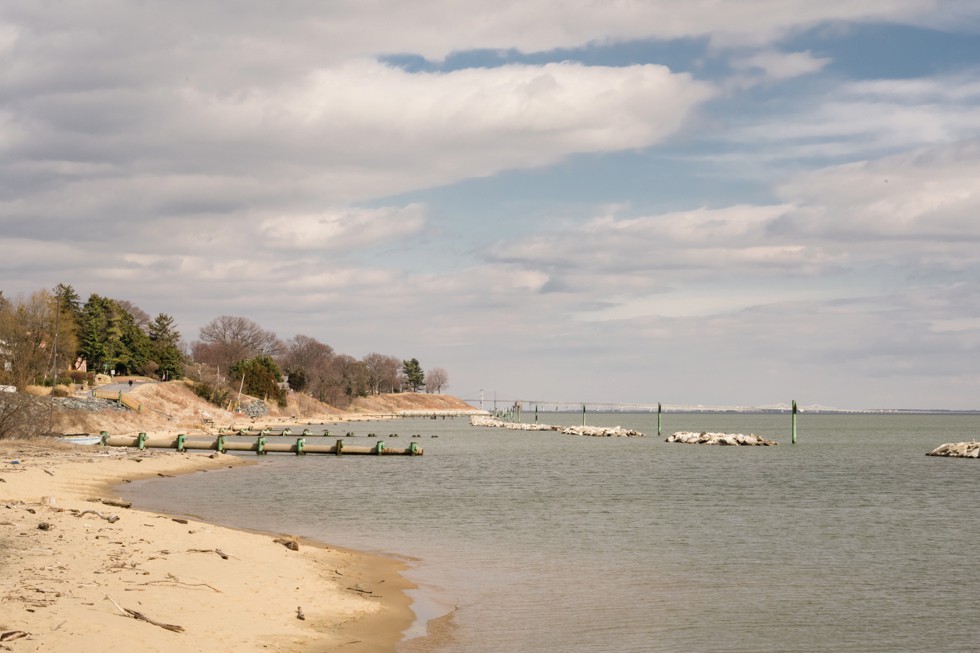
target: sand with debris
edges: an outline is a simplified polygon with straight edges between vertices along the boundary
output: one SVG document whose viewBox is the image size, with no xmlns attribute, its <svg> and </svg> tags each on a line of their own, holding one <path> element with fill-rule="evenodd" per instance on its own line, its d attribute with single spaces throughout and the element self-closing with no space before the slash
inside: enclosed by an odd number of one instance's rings
<svg viewBox="0 0 980 653">
<path fill-rule="evenodd" d="M 0 442 L 0 651 L 46 651 L 101 652 L 109 649 L 149 651 L 341 651 L 359 653 L 391 651 L 413 619 L 399 561 L 310 543 L 283 535 L 251 533 L 128 508 L 112 498 L 111 487 L 126 480 L 251 464 L 234 456 L 211 453 L 182 453 L 63 445 L 54 447 L 20 442 Z"/>
</svg>

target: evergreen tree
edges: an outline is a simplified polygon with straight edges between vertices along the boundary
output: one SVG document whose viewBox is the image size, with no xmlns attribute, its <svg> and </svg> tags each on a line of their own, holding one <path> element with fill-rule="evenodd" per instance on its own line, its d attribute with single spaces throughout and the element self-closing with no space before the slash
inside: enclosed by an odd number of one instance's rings
<svg viewBox="0 0 980 653">
<path fill-rule="evenodd" d="M 174 317 L 161 313 L 149 324 L 149 338 L 152 344 L 152 355 L 158 366 L 158 372 L 163 379 L 172 379 L 179 378 L 183 369 L 184 357 L 179 347 L 180 333 L 176 330 Z"/>
<path fill-rule="evenodd" d="M 78 353 L 87 363 L 89 370 L 97 372 L 108 372 L 108 366 L 107 336 L 109 320 L 107 313 L 109 300 L 93 293 L 83 307 L 81 313 Z"/>
<path fill-rule="evenodd" d="M 126 374 L 137 373 L 144 374 L 149 371 L 149 365 L 153 358 L 152 352 L 153 348 L 149 336 L 139 325 L 135 317 L 114 302 L 114 313 L 118 326 L 119 333 L 115 359 L 115 368 L 119 373 Z"/>
<path fill-rule="evenodd" d="M 229 373 L 232 379 L 236 380 L 247 394 L 265 399 L 275 399 L 280 406 L 285 406 L 287 396 L 286 391 L 281 388 L 279 384 L 282 380 L 281 372 L 272 357 L 267 355 L 261 355 L 253 358 L 241 361 L 232 366 Z"/>
<path fill-rule="evenodd" d="M 407 384 L 413 392 L 417 392 L 425 383 L 425 376 L 419 362 L 415 357 L 411 359 L 403 361 L 403 366 L 402 370 Z"/>
</svg>

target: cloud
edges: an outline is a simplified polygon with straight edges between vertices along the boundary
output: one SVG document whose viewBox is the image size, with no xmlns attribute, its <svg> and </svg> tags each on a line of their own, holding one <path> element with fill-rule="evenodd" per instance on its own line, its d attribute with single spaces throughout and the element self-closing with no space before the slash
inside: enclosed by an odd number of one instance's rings
<svg viewBox="0 0 980 653">
<path fill-rule="evenodd" d="M 622 0 L 612 7 L 585 0 L 565 1 L 557 15 L 554 3 L 544 0 L 502 0 L 490 6 L 476 1 L 432 0 L 407 4 L 393 0 L 365 3 L 326 3 L 303 0 L 277 5 L 236 3 L 231 11 L 226 3 L 213 0 L 178 6 L 170 4 L 134 4 L 117 0 L 84 7 L 65 6 L 54 12 L 29 0 L 8 0 L 0 11 L 0 20 L 9 30 L 24 30 L 46 45 L 35 49 L 30 42 L 14 44 L 49 64 L 47 57 L 75 56 L 60 67 L 44 65 L 35 70 L 37 82 L 72 79 L 63 72 L 82 70 L 96 58 L 106 67 L 99 75 L 108 82 L 132 78 L 132 64 L 175 78 L 196 79 L 214 88 L 238 87 L 243 78 L 272 82 L 284 72 L 308 67 L 310 62 L 329 67 L 342 60 L 396 53 L 412 53 L 439 60 L 454 52 L 476 49 L 516 49 L 527 53 L 618 41 L 709 37 L 719 42 L 769 44 L 796 30 L 833 21 L 883 21 L 909 24 L 976 21 L 977 10 L 956 1 L 920 0 L 756 0 L 722 3 L 712 0 Z M 25 80 L 28 73 L 17 67 L 7 70 Z"/>
<path fill-rule="evenodd" d="M 330 211 L 312 215 L 287 215 L 263 220 L 259 225 L 259 231 L 270 247 L 287 250 L 300 251 L 306 250 L 337 251 L 370 246 L 389 240 L 400 238 L 420 232 L 425 222 L 423 206 L 415 204 L 405 207 L 386 207 L 378 209 L 353 208 Z"/>
<path fill-rule="evenodd" d="M 785 198 L 791 198 L 807 209 L 785 222 L 802 236 L 823 238 L 846 243 L 855 258 L 862 258 L 861 251 L 866 248 L 877 254 L 874 242 L 886 242 L 894 257 L 906 260 L 910 257 L 939 264 L 944 259 L 949 266 L 973 265 L 972 244 L 980 239 L 980 226 L 976 219 L 980 205 L 980 193 L 975 182 L 980 178 L 980 138 L 967 141 L 918 150 L 880 159 L 830 167 L 799 175 L 779 186 L 778 193 Z"/>
<path fill-rule="evenodd" d="M 818 72 L 832 60 L 826 57 L 815 57 L 810 51 L 789 53 L 772 50 L 766 50 L 757 52 L 747 56 L 737 57 L 732 60 L 732 65 L 735 69 L 748 73 L 761 72 L 765 79 L 773 81 L 780 81 L 800 76 Z"/>
<path fill-rule="evenodd" d="M 977 70 L 954 75 L 898 80 L 875 80 L 841 84 L 835 88 L 820 87 L 818 97 L 803 95 L 795 107 L 782 107 L 781 115 L 761 114 L 743 117 L 723 137 L 727 140 L 747 149 L 732 159 L 743 165 L 746 157 L 780 162 L 789 159 L 819 158 L 830 159 L 861 159 L 912 148 L 958 142 L 980 136 L 980 78 Z"/>
<path fill-rule="evenodd" d="M 147 108 L 128 116 L 108 132 L 98 107 L 115 114 L 118 94 L 65 93 L 21 98 L 16 118 L 21 144 L 0 154 L 0 165 L 18 202 L 1 207 L 0 217 L 75 219 L 126 215 L 130 218 L 260 212 L 270 207 L 296 214 L 312 213 L 325 204 L 334 206 L 517 168 L 540 166 L 577 152 L 602 152 L 649 146 L 675 133 L 688 115 L 713 94 L 710 87 L 660 66 L 588 67 L 572 63 L 467 70 L 441 74 L 413 74 L 375 62 L 359 61 L 328 69 L 319 69 L 280 87 L 251 89 L 229 97 L 199 88 L 179 90 L 168 97 L 154 90 L 142 99 Z M 155 108 L 166 102 L 166 114 Z"/>
</svg>

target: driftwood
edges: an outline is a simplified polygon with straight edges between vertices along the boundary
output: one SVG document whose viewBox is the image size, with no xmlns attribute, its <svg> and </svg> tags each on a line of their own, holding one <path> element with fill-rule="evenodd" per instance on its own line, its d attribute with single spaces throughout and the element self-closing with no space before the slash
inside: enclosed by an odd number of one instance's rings
<svg viewBox="0 0 980 653">
<path fill-rule="evenodd" d="M 298 542 L 295 538 L 287 537 L 280 537 L 273 540 L 276 543 L 282 544 L 287 548 L 294 551 L 299 551 L 299 546 Z"/>
<path fill-rule="evenodd" d="M 7 631 L 0 634 L 0 642 L 4 642 L 11 641 L 25 637 L 29 637 L 29 633 L 22 631 Z"/>
<path fill-rule="evenodd" d="M 301 606 L 297 607 L 297 619 L 301 620 L 305 620 L 305 615 L 303 611 Z"/>
<path fill-rule="evenodd" d="M 132 503 L 130 502 L 119 499 L 99 498 L 89 498 L 88 502 L 99 503 L 115 507 L 128 509 L 132 507 Z"/>
<path fill-rule="evenodd" d="M 167 584 L 175 586 L 186 587 L 190 588 L 205 587 L 210 589 L 217 593 L 222 593 L 220 590 L 206 583 L 190 583 L 182 581 L 177 577 L 172 574 L 168 574 L 166 579 L 145 582 L 140 585 L 146 586 L 156 584 Z"/>
<path fill-rule="evenodd" d="M 214 553 L 220 556 L 221 558 L 226 560 L 230 558 L 229 554 L 224 552 L 219 549 L 188 549 L 188 552 L 209 553 Z"/>
<path fill-rule="evenodd" d="M 168 624 L 156 621 L 137 611 L 122 607 L 106 593 L 106 596 L 113 604 L 124 616 L 128 616 L 174 632 L 180 633 L 184 632 L 184 628 L 178 625 Z"/>
<path fill-rule="evenodd" d="M 77 517 L 82 517 L 88 514 L 94 514 L 100 518 L 105 520 L 110 523 L 114 523 L 120 519 L 117 515 L 106 515 L 97 511 L 93 510 L 86 510 L 80 512 L 76 510 L 70 511 Z"/>
</svg>

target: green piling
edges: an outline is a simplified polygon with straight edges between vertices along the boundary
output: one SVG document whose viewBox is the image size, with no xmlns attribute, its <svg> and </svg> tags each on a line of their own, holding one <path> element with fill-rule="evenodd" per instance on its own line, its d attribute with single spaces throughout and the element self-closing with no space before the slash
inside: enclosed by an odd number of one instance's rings
<svg viewBox="0 0 980 653">
<path fill-rule="evenodd" d="M 582 426 L 586 426 L 586 406 L 584 403 L 582 406 Z"/>
<path fill-rule="evenodd" d="M 792 402 L 792 444 L 796 444 L 797 440 L 797 414 L 798 410 L 796 401 L 794 399 Z"/>
<path fill-rule="evenodd" d="M 343 445 L 343 441 L 342 439 L 338 439 L 336 443 L 335 452 L 338 456 L 342 454 Z"/>
<path fill-rule="evenodd" d="M 147 435 L 145 432 L 141 432 L 138 434 L 137 445 L 139 450 L 145 450 L 145 444 L 147 439 Z"/>
<path fill-rule="evenodd" d="M 378 455 L 382 455 L 384 451 L 384 442 L 382 441 L 378 441 L 375 447 L 375 453 Z"/>
<path fill-rule="evenodd" d="M 301 437 L 296 440 L 296 455 L 305 455 L 304 447 L 305 445 L 305 438 Z"/>
<path fill-rule="evenodd" d="M 662 405 L 658 401 L 658 437 L 662 436 Z"/>
<path fill-rule="evenodd" d="M 216 442 L 216 451 L 219 453 L 225 453 L 225 435 L 219 435 Z"/>
<path fill-rule="evenodd" d="M 100 434 L 101 438 L 100 441 L 100 445 L 103 446 L 107 446 L 107 442 L 109 437 L 109 433 L 106 431 L 101 431 Z"/>
<path fill-rule="evenodd" d="M 178 434 L 177 439 L 177 446 L 176 448 L 178 452 L 184 452 L 185 450 L 186 434 Z"/>
<path fill-rule="evenodd" d="M 265 449 L 267 443 L 267 439 L 264 435 L 257 438 L 256 445 L 256 455 L 264 455 L 268 453 Z"/>
</svg>

